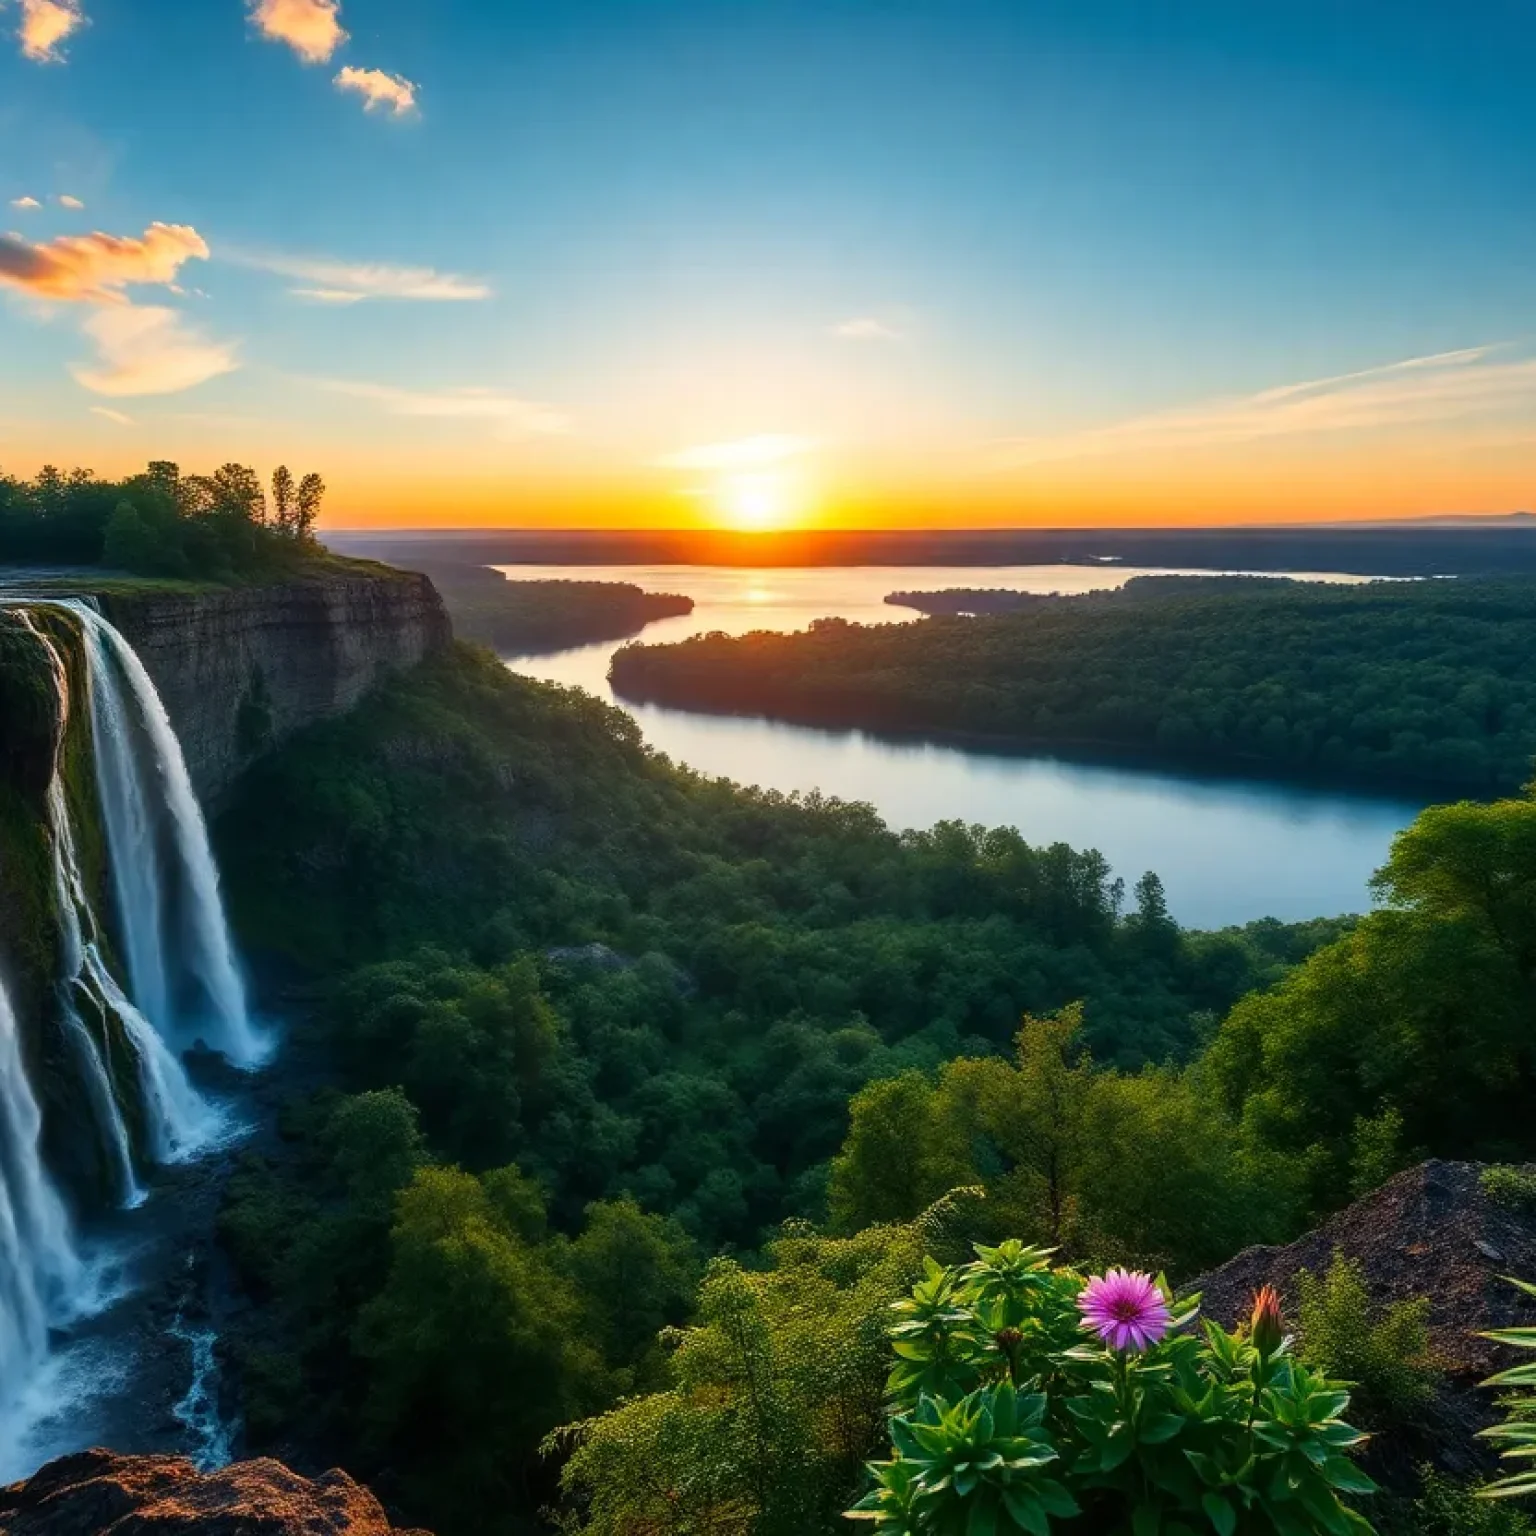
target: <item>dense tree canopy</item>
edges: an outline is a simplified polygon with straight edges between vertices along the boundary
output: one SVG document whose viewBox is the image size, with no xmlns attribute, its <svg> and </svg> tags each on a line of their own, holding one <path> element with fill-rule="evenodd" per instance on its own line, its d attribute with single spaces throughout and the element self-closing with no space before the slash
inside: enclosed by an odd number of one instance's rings
<svg viewBox="0 0 1536 1536">
<path fill-rule="evenodd" d="M 1418 1156 L 1528 1156 L 1536 800 L 1439 807 L 1403 835 L 1380 879 L 1381 909 L 1359 921 L 1189 934 L 1170 921 L 1156 877 L 1139 879 L 1130 902 L 1098 856 L 955 823 L 896 835 L 866 807 L 747 791 L 680 771 L 644 748 L 630 719 L 586 696 L 513 677 L 482 653 L 458 649 L 393 682 L 348 718 L 317 727 L 250 774 L 219 828 L 234 910 L 259 962 L 273 975 L 308 978 L 314 1008 L 300 1031 L 335 1086 L 292 1106 L 282 1153 L 248 1161 L 224 1211 L 226 1240 L 262 1311 L 239 1351 L 252 1439 L 259 1448 L 294 1423 L 444 1533 L 522 1529 L 555 1489 L 563 1456 L 575 1530 L 640 1530 L 637 1499 L 680 1512 L 657 1530 L 832 1531 L 878 1428 L 880 1312 L 921 1255 L 909 1225 L 958 1187 L 985 1194 L 946 1206 L 963 1238 L 1021 1234 L 1076 1261 L 1138 1261 L 1186 1277 L 1251 1241 L 1283 1239 Z M 537 1457 L 536 1442 L 571 1419 L 584 1425 Z"/>
<path fill-rule="evenodd" d="M 182 474 L 177 464 L 161 461 L 122 481 L 99 480 L 88 470 L 63 471 L 48 465 L 30 482 L 0 473 L 0 563 L 56 565 L 101 565 L 139 575 L 227 580 L 283 568 L 314 552 L 314 530 L 326 489 L 320 475 L 308 474 L 297 482 L 285 466 L 273 473 L 271 504 L 257 474 L 245 465 L 226 464 L 208 476 Z"/>
<path fill-rule="evenodd" d="M 962 732 L 1025 743 L 1106 749 L 1205 765 L 1259 765 L 1283 773 L 1333 775 L 1359 781 L 1420 781 L 1470 792 L 1510 791 L 1526 781 L 1536 749 L 1536 682 L 1526 661 L 1536 643 L 1536 581 L 1479 579 L 1349 586 L 1253 579 L 1139 578 L 1117 593 L 1033 600 L 1023 611 L 985 618 L 940 617 L 917 623 L 865 626 L 823 620 L 801 634 L 706 635 L 672 646 L 632 646 L 615 655 L 611 677 L 622 696 L 688 707 L 758 713 L 810 723 L 929 733 Z"/>
</svg>

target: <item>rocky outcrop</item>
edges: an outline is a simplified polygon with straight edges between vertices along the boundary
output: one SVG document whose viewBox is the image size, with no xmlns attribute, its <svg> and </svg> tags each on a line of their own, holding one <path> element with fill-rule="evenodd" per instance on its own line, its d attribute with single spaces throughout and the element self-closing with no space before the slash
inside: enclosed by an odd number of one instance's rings
<svg viewBox="0 0 1536 1536">
<path fill-rule="evenodd" d="M 135 647 L 154 680 L 181 741 L 196 788 L 205 804 L 217 802 L 245 766 L 304 726 L 348 710 L 389 671 L 411 666 L 452 640 L 451 624 L 436 590 L 424 576 L 379 568 L 377 573 L 321 573 L 275 584 L 195 592 L 108 592 L 101 595 L 102 608 Z"/>
<path fill-rule="evenodd" d="M 1473 1435 L 1500 1416 L 1495 1394 L 1479 1386 L 1491 1372 L 1519 1362 L 1510 1350 L 1480 1336 L 1486 1330 L 1536 1324 L 1536 1304 L 1505 1277 L 1536 1279 L 1536 1210 L 1493 1200 L 1481 1185 L 1482 1164 L 1433 1160 L 1401 1173 L 1288 1246 L 1250 1248 L 1188 1287 L 1202 1294 L 1202 1311 L 1229 1328 L 1248 1316 L 1255 1290 L 1266 1284 L 1277 1287 L 1290 1320 L 1295 1319 L 1296 1277 L 1303 1269 L 1319 1276 L 1328 1270 L 1335 1253 L 1359 1263 L 1373 1302 L 1383 1305 L 1427 1297 L 1431 1352 L 1443 1374 L 1420 1423 L 1378 1440 L 1375 1454 L 1434 1463 L 1459 1478 L 1490 1471 L 1494 1463 L 1492 1449 Z M 1386 1482 L 1395 1480 L 1390 1460 L 1371 1469 Z"/>
<path fill-rule="evenodd" d="M 93 1449 L 54 1461 L 25 1482 L 0 1490 L 0 1536 L 389 1536 L 397 1531 L 374 1496 L 339 1470 L 312 1480 L 302 1478 L 277 1461 L 259 1460 L 237 1464 L 212 1474 L 199 1474 L 189 1461 L 174 1457 L 130 1457 Z M 428 1536 L 419 1532 L 399 1532 L 399 1536 Z"/>
</svg>

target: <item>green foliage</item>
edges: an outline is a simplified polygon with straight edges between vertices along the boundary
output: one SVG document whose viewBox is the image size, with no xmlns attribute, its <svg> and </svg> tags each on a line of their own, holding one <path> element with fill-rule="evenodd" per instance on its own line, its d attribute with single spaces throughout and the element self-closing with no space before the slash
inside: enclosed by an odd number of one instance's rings
<svg viewBox="0 0 1536 1536">
<path fill-rule="evenodd" d="M 1011 1241 L 994 1248 L 978 1247 L 974 1263 L 946 1270 L 931 1262 L 891 1332 L 897 1363 L 890 1379 L 892 1459 L 874 1465 L 875 1487 L 852 1512 L 888 1536 L 1023 1532 L 1044 1536 L 1057 1526 L 1088 1531 L 1187 1532 L 1367 1533 L 1371 1526 L 1345 1501 L 1375 1488 L 1347 1456 L 1365 1438 L 1342 1420 L 1350 1395 L 1288 1355 L 1283 1342 L 1268 1350 L 1208 1323 L 1192 1332 L 1193 1305 L 1176 1315 L 1166 1336 L 1142 1353 L 1116 1351 L 1080 1326 L 1078 1299 L 1085 1280 L 1076 1270 L 1049 1267 L 1049 1252 Z"/>
<path fill-rule="evenodd" d="M 1482 1498 L 1483 1486 L 1459 1484 L 1431 1470 L 1425 1471 L 1422 1495 L 1415 1501 L 1408 1529 L 1414 1536 L 1536 1536 L 1536 1523 L 1515 1507 Z"/>
<path fill-rule="evenodd" d="M 1536 800 L 1432 807 L 1398 837 L 1376 883 L 1385 905 L 1270 991 L 1244 999 L 1225 1020 L 1201 1066 L 1219 1103 L 1241 1119 L 1247 1154 L 1277 1189 L 1288 1189 L 1302 1216 L 1318 1216 L 1335 1207 L 1339 1188 L 1363 1189 L 1399 1162 L 1430 1156 L 1508 1160 L 1532 1145 L 1528 1107 L 1536 1087 L 1536 1038 L 1531 1029 L 1536 889 Z"/>
<path fill-rule="evenodd" d="M 1070 747 L 1101 747 L 1176 760 L 1262 765 L 1289 774 L 1410 778 L 1471 792 L 1512 791 L 1527 779 L 1536 745 L 1536 685 L 1526 662 L 1536 635 L 1536 584 L 1511 579 L 1345 585 L 1266 580 L 1189 583 L 1177 578 L 1139 578 L 1119 592 L 1035 600 L 1017 614 L 982 618 L 942 617 L 915 624 L 864 626 L 830 621 L 798 634 L 705 635 L 672 646 L 637 646 L 616 655 L 612 679 L 623 696 L 689 707 L 759 713 L 816 724 L 986 735 Z"/>
<path fill-rule="evenodd" d="M 269 514 L 266 497 L 254 470 L 228 463 L 209 476 L 183 476 L 175 464 L 155 461 L 142 473 L 117 482 L 97 480 L 88 469 L 65 473 L 48 465 L 30 482 L 0 474 L 0 563 L 103 565 L 144 576 L 230 580 L 288 570 L 312 553 L 314 524 L 325 492 L 319 476 L 307 475 L 296 491 L 286 468 L 275 475 L 276 518 Z"/>
<path fill-rule="evenodd" d="M 1430 1302 L 1424 1297 L 1380 1307 L 1372 1302 L 1361 1264 L 1335 1251 L 1327 1273 L 1319 1277 L 1303 1269 L 1296 1277 L 1301 1359 L 1353 1384 L 1363 1421 L 1380 1428 L 1412 1422 L 1433 1393 L 1438 1374 L 1430 1348 L 1427 1320 Z"/>
<path fill-rule="evenodd" d="M 639 1531 L 708 1532 L 724 1536 L 800 1536 L 833 1530 L 862 1464 L 878 1444 L 886 1360 L 884 1329 L 890 1307 L 920 1272 L 923 1250 L 947 1215 L 943 1206 L 918 1223 L 873 1228 L 849 1239 L 825 1238 L 793 1225 L 768 1245 L 759 1271 L 717 1258 L 703 1277 L 693 1324 L 674 1335 L 667 1387 L 562 1432 L 550 1441 L 550 1451 L 570 1452 L 561 1477 L 572 1510 L 568 1528 L 585 1536 L 635 1536 Z"/>
<path fill-rule="evenodd" d="M 1240 1157 L 1235 1128 L 1203 1098 L 1198 1074 L 1149 1067 L 1136 1074 L 1097 1069 L 1082 1044 L 1082 1011 L 1074 1005 L 1054 1017 L 1024 1019 L 1013 1063 L 997 1057 L 950 1062 L 933 1081 L 916 1073 L 872 1084 L 853 1099 L 849 1137 L 832 1166 L 829 1195 L 833 1219 L 845 1231 L 873 1221 L 909 1218 L 946 1189 L 965 1184 L 987 1189 L 986 1221 L 994 1232 L 1025 1229 L 1079 1256 L 1118 1251 L 1149 1265 L 1193 1268 L 1220 1261 L 1242 1244 L 1283 1231 L 1284 1214 Z"/>
<path fill-rule="evenodd" d="M 1480 1187 L 1484 1195 L 1496 1204 L 1511 1210 L 1527 1214 L 1536 1212 L 1536 1168 L 1529 1166 L 1496 1165 L 1483 1169 L 1479 1176 Z"/>
<path fill-rule="evenodd" d="M 1536 1454 L 1536 1363 L 1511 1367 L 1491 1377 L 1482 1385 L 1501 1389 L 1501 1402 L 1506 1410 L 1506 1420 L 1479 1433 L 1501 1447 L 1501 1459 L 1514 1464 L 1518 1470 L 1488 1486 L 1479 1496 L 1495 1500 L 1536 1495 L 1536 1472 L 1530 1465 Z M 1485 1332 L 1481 1337 L 1525 1351 L 1536 1351 L 1536 1327 L 1518 1327 Z M 1536 1285 L 1513 1278 L 1510 1282 L 1528 1297 L 1536 1298 Z"/>
</svg>

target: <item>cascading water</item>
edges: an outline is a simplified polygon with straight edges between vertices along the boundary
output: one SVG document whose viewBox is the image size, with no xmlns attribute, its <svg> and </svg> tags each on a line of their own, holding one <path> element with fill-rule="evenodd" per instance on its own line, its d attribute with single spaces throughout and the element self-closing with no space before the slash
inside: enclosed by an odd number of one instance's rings
<svg viewBox="0 0 1536 1536">
<path fill-rule="evenodd" d="M 46 1361 L 50 1328 L 66 1318 L 82 1289 L 85 1268 L 77 1252 L 66 1208 L 44 1165 L 42 1153 L 42 1116 L 28 1077 L 17 1020 L 3 981 L 0 977 L 0 1444 L 10 1438 L 9 1421 L 20 1405 L 26 1387 Z"/>
<path fill-rule="evenodd" d="M 249 1016 L 204 820 L 176 737 L 153 683 L 132 647 L 92 606 L 71 599 L 5 603 L 38 643 L 52 671 L 60 722 L 59 745 L 43 807 L 52 864 L 52 903 L 58 921 L 57 1037 L 73 1064 L 77 1111 L 89 1117 L 119 1204 L 132 1207 L 144 1198 L 139 1174 L 152 1165 L 181 1160 L 207 1145 L 221 1119 L 191 1086 L 180 1053 L 200 1041 L 243 1067 L 260 1061 L 264 1041 Z M 69 1448 L 70 1405 L 92 1382 L 66 1387 L 65 1354 L 50 1355 L 50 1333 L 100 1309 L 96 1272 L 76 1246 L 64 1200 L 45 1163 L 45 1147 L 54 1143 L 28 1069 L 23 1022 L 0 989 L 0 1464 L 16 1459 L 39 1421 L 65 1425 L 63 1448 Z M 53 626 L 62 618 L 75 629 L 85 665 L 91 752 L 113 908 L 110 943 L 91 900 L 92 883 L 82 863 L 65 768 L 72 680 Z M 223 1454 L 223 1443 L 206 1433 L 213 1336 L 172 1330 L 192 1353 L 193 1389 L 176 1409 L 206 1459 Z M 70 1125 L 70 1140 L 86 1144 L 88 1127 Z M 123 981 L 113 972 L 114 956 L 124 961 Z"/>
<path fill-rule="evenodd" d="M 250 1017 L 219 890 L 219 879 L 206 828 L 180 745 L 155 686 L 138 655 L 115 628 L 87 604 L 72 601 L 61 605 L 79 618 L 87 645 L 96 770 L 134 1001 L 162 1032 L 183 1048 L 200 1038 L 239 1066 L 255 1065 L 265 1046 Z M 168 895 L 180 901 L 180 945 L 174 941 L 164 904 Z M 194 983 L 195 1003 L 186 1008 L 184 979 Z"/>
</svg>

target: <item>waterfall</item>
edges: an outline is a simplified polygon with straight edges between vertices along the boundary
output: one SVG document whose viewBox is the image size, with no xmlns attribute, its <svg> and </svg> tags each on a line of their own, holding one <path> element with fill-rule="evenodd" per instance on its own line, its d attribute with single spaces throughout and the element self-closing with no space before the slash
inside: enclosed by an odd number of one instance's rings
<svg viewBox="0 0 1536 1536">
<path fill-rule="evenodd" d="M 84 1267 L 76 1252 L 66 1210 L 42 1162 L 42 1117 L 27 1074 L 17 1022 L 4 982 L 0 977 L 0 1442 L 8 1437 L 7 1420 L 21 1391 L 47 1358 L 49 1328 L 65 1318 L 83 1283 Z"/>
<path fill-rule="evenodd" d="M 224 910 L 208 833 L 180 745 L 155 686 L 138 655 L 116 629 L 86 603 L 71 600 L 60 604 L 79 619 L 87 648 L 96 773 L 133 999 L 139 1010 L 180 1048 L 200 1039 L 241 1067 L 259 1063 L 265 1044 L 252 1023 Z M 188 980 L 197 999 L 191 1008 L 185 1004 Z M 168 897 L 179 909 L 179 920 L 166 907 Z"/>
</svg>

